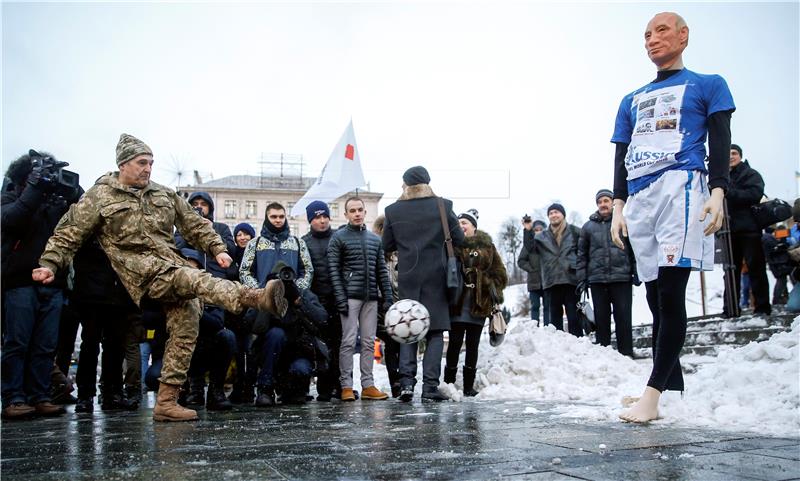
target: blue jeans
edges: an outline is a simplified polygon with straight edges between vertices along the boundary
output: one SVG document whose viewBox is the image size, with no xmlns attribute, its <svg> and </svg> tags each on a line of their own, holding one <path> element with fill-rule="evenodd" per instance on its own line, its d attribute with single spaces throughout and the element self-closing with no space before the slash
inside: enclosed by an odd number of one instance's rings
<svg viewBox="0 0 800 481">
<path fill-rule="evenodd" d="M 33 404 L 51 400 L 48 392 L 50 385 L 50 377 L 54 364 L 55 351 L 57 346 L 60 317 L 63 303 L 63 293 L 61 289 L 41 286 L 32 286 L 7 290 L 3 295 L 4 320 L 6 327 L 1 360 L 2 378 L 1 387 L 3 408 L 18 402 Z"/>
<path fill-rule="evenodd" d="M 539 313 L 540 307 L 543 307 L 543 325 L 546 326 L 550 324 L 549 299 L 546 291 L 542 289 L 539 290 L 529 291 L 529 295 L 531 306 L 531 319 L 534 320 L 539 321 Z"/>
<path fill-rule="evenodd" d="M 145 373 L 147 372 L 150 365 L 150 357 L 152 353 L 152 348 L 149 342 L 140 342 L 139 345 L 140 356 L 141 362 L 142 384 L 143 388 L 147 388 L 148 386 L 145 379 Z M 160 374 L 160 368 L 159 371 Z"/>
<path fill-rule="evenodd" d="M 287 336 L 284 330 L 278 327 L 271 327 L 267 333 L 259 337 L 259 353 L 262 358 L 261 369 L 258 375 L 257 382 L 258 386 L 270 388 L 274 386 L 274 374 L 282 351 L 287 342 Z"/>
</svg>

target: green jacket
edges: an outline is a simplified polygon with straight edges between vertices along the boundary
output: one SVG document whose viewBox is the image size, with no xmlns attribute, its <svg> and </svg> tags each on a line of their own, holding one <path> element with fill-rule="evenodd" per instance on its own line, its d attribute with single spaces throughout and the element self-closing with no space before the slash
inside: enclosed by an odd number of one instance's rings
<svg viewBox="0 0 800 481">
<path fill-rule="evenodd" d="M 213 227 L 194 211 L 186 201 L 171 189 L 152 182 L 142 189 L 134 189 L 118 182 L 118 171 L 102 176 L 68 212 L 61 218 L 38 263 L 56 272 L 67 267 L 75 253 L 92 234 L 96 234 L 114 269 L 134 301 L 138 304 L 155 277 L 173 268 L 189 265 L 176 247 L 173 234 L 173 225 L 192 244 L 214 256 L 226 251 L 226 246 Z"/>
</svg>

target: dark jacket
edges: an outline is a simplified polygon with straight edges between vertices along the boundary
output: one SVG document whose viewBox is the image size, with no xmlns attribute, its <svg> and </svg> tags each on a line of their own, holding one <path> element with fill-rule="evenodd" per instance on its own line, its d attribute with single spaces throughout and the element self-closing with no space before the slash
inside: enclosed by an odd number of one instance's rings
<svg viewBox="0 0 800 481">
<path fill-rule="evenodd" d="M 764 182 L 760 174 L 749 166 L 748 162 L 745 160 L 730 171 L 730 182 L 726 197 L 732 233 L 760 233 L 761 231 L 750 207 L 759 203 L 764 195 Z"/>
<path fill-rule="evenodd" d="M 423 304 L 429 312 L 432 330 L 448 330 L 450 326 L 446 287 L 447 277 L 446 271 L 447 257 L 445 246 L 445 239 L 438 206 L 438 199 L 427 183 L 408 187 L 400 199 L 385 209 L 385 222 L 382 240 L 385 252 L 398 251 L 398 275 L 399 297 L 403 299 L 413 299 Z M 463 244 L 464 235 L 452 210 L 452 201 L 443 198 L 448 227 L 456 249 Z"/>
<path fill-rule="evenodd" d="M 331 237 L 327 253 L 330 279 L 336 299 L 337 308 L 342 312 L 347 311 L 347 299 L 353 299 L 368 301 L 375 301 L 381 299 L 392 299 L 392 293 L 391 282 L 385 261 L 381 240 L 373 233 L 367 230 L 366 225 L 357 226 L 349 225 L 339 230 Z"/>
<path fill-rule="evenodd" d="M 560 245 L 557 244 L 553 233 L 549 227 L 534 237 L 535 249 L 540 258 L 542 273 L 542 283 L 544 289 L 563 284 L 576 285 L 578 281 L 576 273 L 577 265 L 577 247 L 580 235 L 580 228 L 567 223 Z"/>
<path fill-rule="evenodd" d="M 632 250 L 626 237 L 625 240 L 625 251 L 615 245 L 611 239 L 611 216 L 604 218 L 596 211 L 581 229 L 577 253 L 577 281 L 588 281 L 588 284 L 622 282 L 632 282 L 635 271 L 635 262 L 632 255 Z"/>
<path fill-rule="evenodd" d="M 784 239 L 776 239 L 774 235 L 765 233 L 762 237 L 762 243 L 766 261 L 771 271 L 775 277 L 780 277 L 789 275 L 796 266 L 789 256 L 789 243 Z"/>
<path fill-rule="evenodd" d="M 177 248 L 181 250 L 184 257 L 196 259 L 200 264 L 200 267 L 209 272 L 212 276 L 220 278 L 226 278 L 230 277 L 228 270 L 222 267 L 216 262 L 216 258 L 190 245 L 179 232 L 175 231 L 175 243 Z M 214 230 L 220 237 L 225 244 L 228 255 L 234 257 L 236 246 L 228 224 L 213 222 L 214 204 L 209 194 L 202 192 L 198 192 L 193 194 L 187 199 L 190 204 L 194 199 L 201 198 L 209 204 L 209 213 L 205 218 L 212 221 Z M 196 253 L 188 251 L 195 251 Z"/>
<path fill-rule="evenodd" d="M 485 232 L 477 230 L 474 236 L 466 237 L 462 245 L 458 250 L 458 255 L 461 260 L 465 287 L 457 304 L 451 312 L 456 315 L 462 312 L 465 296 L 471 300 L 470 312 L 471 316 L 481 319 L 481 326 L 486 317 L 491 315 L 495 304 L 503 304 L 503 291 L 507 285 L 508 281 L 506 270 L 502 259 L 496 249 L 490 236 Z M 462 321 L 469 322 L 470 319 L 461 318 Z"/>
<path fill-rule="evenodd" d="M 323 305 L 327 305 L 334 300 L 334 295 L 329 273 L 328 268 L 328 246 L 334 231 L 330 228 L 323 232 L 317 232 L 312 229 L 305 235 L 301 238 L 305 241 L 314 269 L 314 275 L 312 280 L 311 289 L 319 298 Z"/>
<path fill-rule="evenodd" d="M 78 303 L 112 305 L 132 310 L 137 309 L 126 289 L 113 269 L 109 260 L 96 237 L 92 237 L 79 249 L 73 259 L 74 280 L 70 300 Z"/>
<path fill-rule="evenodd" d="M 541 263 L 538 254 L 534 248 L 534 238 L 535 234 L 533 230 L 523 230 L 523 245 L 517 260 L 517 265 L 522 269 L 528 273 L 527 280 L 527 285 L 528 291 L 536 291 L 542 289 Z"/>
<path fill-rule="evenodd" d="M 70 205 L 76 202 L 83 191 L 77 192 L 74 198 L 68 199 L 46 192 L 40 186 L 31 186 L 23 182 L 20 187 L 7 178 L 3 182 L 0 237 L 2 235 L 2 290 L 31 286 L 37 284 L 32 279 L 32 271 L 40 266 L 39 259 L 62 216 L 68 211 Z M 47 287 L 66 288 L 68 269 L 56 271 L 56 279 Z"/>
</svg>

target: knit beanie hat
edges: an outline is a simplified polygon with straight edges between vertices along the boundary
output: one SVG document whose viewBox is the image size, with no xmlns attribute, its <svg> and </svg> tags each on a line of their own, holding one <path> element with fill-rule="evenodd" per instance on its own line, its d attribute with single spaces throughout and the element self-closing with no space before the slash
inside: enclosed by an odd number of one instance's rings
<svg viewBox="0 0 800 481">
<path fill-rule="evenodd" d="M 120 137 L 116 150 L 116 164 L 119 166 L 131 160 L 137 156 L 143 154 L 147 154 L 152 155 L 152 150 L 142 141 L 131 135 L 123 133 Z"/>
<path fill-rule="evenodd" d="M 535 228 L 537 225 L 542 227 L 543 229 L 547 227 L 547 225 L 544 221 L 540 220 L 535 220 L 532 227 Z"/>
<path fill-rule="evenodd" d="M 402 176 L 404 182 L 407 186 L 411 186 L 421 184 L 429 184 L 431 179 L 429 173 L 424 167 L 420 166 L 410 167 Z"/>
<path fill-rule="evenodd" d="M 741 147 L 736 144 L 731 144 L 730 149 L 730 150 L 734 150 L 738 151 L 740 157 L 742 157 L 742 151 Z"/>
<path fill-rule="evenodd" d="M 475 209 L 470 209 L 465 212 L 459 215 L 457 219 L 467 219 L 477 230 L 477 221 L 479 217 L 478 211 Z"/>
<path fill-rule="evenodd" d="M 559 203 L 554 203 L 549 206 L 547 210 L 547 214 L 549 215 L 550 211 L 555 210 L 559 210 L 562 214 L 562 215 L 566 217 L 566 213 L 564 207 Z"/>
<path fill-rule="evenodd" d="M 330 218 L 330 211 L 328 206 L 324 201 L 315 200 L 306 207 L 307 217 L 309 224 L 316 216 L 323 215 Z"/>
<path fill-rule="evenodd" d="M 248 223 L 240 223 L 235 226 L 233 233 L 234 239 L 238 233 L 238 232 L 242 231 L 250 235 L 251 238 L 255 238 L 255 229 Z"/>
<path fill-rule="evenodd" d="M 600 189 L 596 194 L 596 203 L 602 197 L 608 197 L 612 199 L 613 201 L 613 193 L 611 190 L 607 189 Z"/>
</svg>

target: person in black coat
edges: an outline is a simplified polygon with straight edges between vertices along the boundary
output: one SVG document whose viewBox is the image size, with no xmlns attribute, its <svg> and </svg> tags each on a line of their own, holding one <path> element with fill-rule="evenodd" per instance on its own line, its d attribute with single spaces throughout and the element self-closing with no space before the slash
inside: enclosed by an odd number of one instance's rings
<svg viewBox="0 0 800 481">
<path fill-rule="evenodd" d="M 374 359 L 374 343 L 379 309 L 387 311 L 392 302 L 392 289 L 380 238 L 368 230 L 364 222 L 366 213 L 365 204 L 360 198 L 352 197 L 345 201 L 345 214 L 349 223 L 333 235 L 328 247 L 328 268 L 342 325 L 342 338 L 339 363 L 342 401 L 354 401 L 352 372 L 354 351 L 357 335 L 360 334 L 360 365 L 362 392 L 361 399 L 384 400 L 389 397 L 375 386 L 372 374 Z M 383 300 L 383 307 L 378 306 L 379 300 Z"/>
<path fill-rule="evenodd" d="M 2 240 L 2 327 L 3 333 L 2 366 L 2 417 L 7 418 L 24 418 L 35 414 L 47 416 L 60 415 L 65 412 L 62 407 L 52 404 L 49 390 L 58 338 L 59 323 L 67 284 L 65 270 L 46 286 L 32 280 L 31 271 L 39 266 L 39 258 L 60 219 L 83 192 L 79 186 L 65 190 L 58 182 L 56 173 L 64 168 L 65 163 L 59 163 L 48 153 L 31 150 L 10 164 L 3 182 L 2 193 L 2 225 L 0 229 Z"/>
<path fill-rule="evenodd" d="M 245 328 L 244 313 L 234 314 L 226 310 L 225 315 L 225 326 L 233 332 L 236 338 L 236 369 L 233 388 L 227 399 L 234 404 L 252 404 L 254 400 L 253 381 L 252 376 L 248 376 L 249 352 L 251 345 L 251 332 Z M 235 226 L 233 234 L 235 245 L 232 262 L 228 269 L 228 279 L 239 281 L 239 267 L 246 247 L 249 241 L 255 237 L 255 230 L 249 223 L 240 223 Z"/>
<path fill-rule="evenodd" d="M 236 246 L 232 235 L 228 225 L 220 222 L 214 222 L 214 203 L 210 195 L 205 192 L 195 192 L 190 195 L 187 200 L 192 207 L 205 219 L 212 224 L 215 231 L 220 237 L 227 247 L 227 254 L 233 257 L 235 254 Z M 183 237 L 181 233 L 176 231 L 175 236 L 175 244 L 178 249 L 183 249 L 187 248 L 196 250 L 202 255 L 200 267 L 208 272 L 215 277 L 224 278 L 229 278 L 228 270 L 220 266 L 216 261 L 214 256 L 210 256 L 201 250 L 197 250 L 186 241 Z"/>
<path fill-rule="evenodd" d="M 732 257 L 732 262 L 735 268 L 734 278 L 737 294 L 741 291 L 740 282 L 742 261 L 747 263 L 754 303 L 754 314 L 771 314 L 768 279 L 766 273 L 766 262 L 761 241 L 762 230 L 757 223 L 751 208 L 759 203 L 764 195 L 764 182 L 760 174 L 749 166 L 748 162 L 742 158 L 742 150 L 737 144 L 731 144 L 730 155 L 730 182 L 726 197 L 730 222 Z M 738 313 L 723 312 L 724 316 L 735 317 Z M 725 282 L 726 287 L 731 283 Z M 727 291 L 724 298 L 728 298 Z"/>
<path fill-rule="evenodd" d="M 426 346 L 423 361 L 423 400 L 440 401 L 446 399 L 438 390 L 443 350 L 443 332 L 450 329 L 449 308 L 447 297 L 447 254 L 445 248 L 445 235 L 441 219 L 439 199 L 429 186 L 430 176 L 424 167 L 417 166 L 409 169 L 403 174 L 403 193 L 399 199 L 385 209 L 385 223 L 382 239 L 384 250 L 389 253 L 397 250 L 399 298 L 417 300 L 426 307 L 430 316 L 430 328 L 426 336 Z M 401 401 L 408 402 L 412 400 L 417 367 L 417 343 L 401 345 L 400 362 L 401 386 Z M 456 248 L 462 245 L 464 237 L 450 200 L 442 199 L 449 233 Z"/>
<path fill-rule="evenodd" d="M 339 379 L 339 353 L 342 335 L 342 328 L 340 316 L 337 307 L 328 269 L 327 250 L 333 234 L 330 224 L 330 213 L 329 206 L 324 202 L 317 200 L 312 202 L 306 207 L 307 219 L 310 225 L 310 231 L 301 238 L 306 243 L 314 270 L 314 274 L 310 289 L 316 295 L 328 314 L 328 319 L 326 327 L 320 334 L 330 353 L 330 363 L 329 368 L 317 378 L 317 401 L 328 402 L 334 397 L 341 398 L 341 385 Z"/>
<path fill-rule="evenodd" d="M 527 272 L 527 285 L 531 307 L 531 319 L 536 321 L 539 326 L 540 306 L 542 311 L 542 325 L 546 326 L 550 324 L 550 305 L 547 293 L 543 287 L 542 282 L 541 263 L 538 254 L 534 248 L 535 246 L 534 242 L 535 236 L 541 233 L 547 226 L 543 221 L 538 220 L 533 221 L 529 216 L 523 217 L 523 244 L 516 264 L 522 269 Z"/>
<path fill-rule="evenodd" d="M 129 326 L 130 314 L 138 310 L 113 269 L 108 258 L 97 240 L 95 236 L 84 244 L 73 259 L 74 286 L 69 300 L 81 323 L 81 342 L 76 381 L 78 388 L 78 399 L 75 409 L 75 413 L 89 413 L 93 411 L 93 399 L 96 393 L 97 362 L 102 342 L 102 372 L 101 377 L 103 410 L 125 409 L 133 410 L 138 408 L 138 401 L 126 398 L 123 393 L 122 374 L 126 336 Z"/>
<path fill-rule="evenodd" d="M 626 237 L 626 249 L 622 250 L 612 242 L 610 230 L 613 200 L 613 192 L 607 189 L 602 189 L 596 193 L 596 204 L 598 209 L 582 227 L 578 245 L 577 262 L 578 296 L 590 288 L 597 329 L 596 337 L 599 344 L 603 346 L 611 345 L 611 314 L 613 310 L 618 352 L 631 358 L 633 356 L 632 335 L 632 283 L 637 282 L 633 252 Z"/>
</svg>

